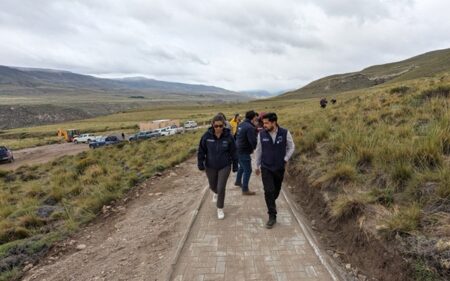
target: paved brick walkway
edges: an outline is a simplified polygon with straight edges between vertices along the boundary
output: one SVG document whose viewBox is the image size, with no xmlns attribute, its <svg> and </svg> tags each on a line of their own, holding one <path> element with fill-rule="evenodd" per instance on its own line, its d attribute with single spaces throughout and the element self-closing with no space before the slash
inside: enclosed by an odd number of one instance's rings
<svg viewBox="0 0 450 281">
<path fill-rule="evenodd" d="M 174 271 L 173 280 L 178 281 L 205 280 L 262 280 L 266 281 L 275 280 L 279 281 L 304 280 L 318 280 L 323 281 L 332 279 L 307 241 L 300 227 L 288 208 L 286 201 L 281 194 L 277 201 L 278 214 L 277 223 L 273 229 L 269 230 L 264 228 L 267 216 L 261 179 L 252 175 L 251 189 L 258 191 L 256 196 L 242 196 L 240 189 L 233 186 L 235 174 L 231 174 L 228 182 L 225 206 L 225 220 L 217 220 L 215 203 L 212 202 L 212 192 L 209 192 L 190 233 Z"/>
</svg>

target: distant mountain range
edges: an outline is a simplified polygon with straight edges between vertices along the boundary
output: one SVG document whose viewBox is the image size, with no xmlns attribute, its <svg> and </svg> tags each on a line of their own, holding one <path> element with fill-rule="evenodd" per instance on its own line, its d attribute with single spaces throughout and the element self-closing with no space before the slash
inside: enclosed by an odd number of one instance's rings
<svg viewBox="0 0 450 281">
<path fill-rule="evenodd" d="M 140 95 L 148 98 L 179 99 L 180 95 L 195 97 L 200 95 L 202 100 L 205 98 L 216 99 L 225 101 L 248 100 L 248 97 L 236 92 L 213 86 L 188 84 L 162 81 L 140 77 L 117 79 L 106 79 L 64 71 L 48 69 L 27 68 L 4 66 L 0 66 L 0 94 L 11 94 L 15 93 L 28 94 L 51 94 L 56 92 L 60 95 L 73 94 L 74 91 L 86 93 L 89 92 L 92 96 L 96 93 L 105 93 L 127 95 Z"/>
<path fill-rule="evenodd" d="M 372 87 L 381 84 L 399 82 L 424 77 L 429 77 L 442 72 L 450 71 L 450 49 L 444 49 L 426 53 L 398 62 L 372 66 L 364 69 L 362 71 L 328 76 L 314 81 L 299 89 L 286 93 L 276 98 L 304 98 L 319 97 L 322 95 L 326 95 Z"/>
<path fill-rule="evenodd" d="M 285 91 L 274 91 L 270 92 L 266 90 L 247 90 L 243 91 L 240 91 L 240 94 L 241 93 L 252 98 L 259 99 L 268 98 L 276 96 L 282 93 L 287 92 Z"/>
<path fill-rule="evenodd" d="M 179 104 L 179 105 L 249 101 L 254 98 L 248 95 L 213 86 L 188 84 L 162 81 L 140 77 L 136 77 L 117 79 L 107 79 L 60 70 L 31 68 L 0 66 L 0 129 L 4 129 L 54 123 L 93 117 L 137 108 Z"/>
</svg>

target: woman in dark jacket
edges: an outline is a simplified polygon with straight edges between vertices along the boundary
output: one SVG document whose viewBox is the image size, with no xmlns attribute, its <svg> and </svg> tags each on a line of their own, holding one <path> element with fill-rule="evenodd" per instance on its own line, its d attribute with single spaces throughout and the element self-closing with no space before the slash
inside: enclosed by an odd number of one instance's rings
<svg viewBox="0 0 450 281">
<path fill-rule="evenodd" d="M 235 142 L 230 130 L 225 127 L 225 120 L 222 116 L 218 115 L 212 119 L 212 125 L 202 137 L 200 141 L 198 152 L 198 167 L 201 171 L 205 170 L 209 181 L 210 189 L 214 192 L 212 201 L 217 203 L 217 211 L 218 219 L 224 219 L 224 214 L 223 209 L 224 205 L 226 184 L 231 171 L 236 172 L 238 168 L 238 161 Z"/>
</svg>

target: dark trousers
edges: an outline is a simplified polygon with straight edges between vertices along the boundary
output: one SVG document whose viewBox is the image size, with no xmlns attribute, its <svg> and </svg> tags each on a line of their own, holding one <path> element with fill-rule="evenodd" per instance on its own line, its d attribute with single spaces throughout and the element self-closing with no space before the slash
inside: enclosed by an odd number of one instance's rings
<svg viewBox="0 0 450 281">
<path fill-rule="evenodd" d="M 225 192 L 227 181 L 231 171 L 231 166 L 226 166 L 225 168 L 218 170 L 216 169 L 206 168 L 206 172 L 210 188 L 214 193 L 218 195 L 217 205 L 217 209 L 218 208 L 222 209 L 224 207 L 225 193 Z"/>
<path fill-rule="evenodd" d="M 238 185 L 242 185 L 242 191 L 244 192 L 249 191 L 249 183 L 252 172 L 251 155 L 249 154 L 240 154 L 238 155 L 239 163 L 239 167 L 236 178 L 235 184 Z"/>
<path fill-rule="evenodd" d="M 264 188 L 266 205 L 267 205 L 269 217 L 276 218 L 277 213 L 276 206 L 276 200 L 280 193 L 285 171 L 284 169 L 276 171 L 272 171 L 266 168 L 261 167 L 262 180 Z"/>
</svg>

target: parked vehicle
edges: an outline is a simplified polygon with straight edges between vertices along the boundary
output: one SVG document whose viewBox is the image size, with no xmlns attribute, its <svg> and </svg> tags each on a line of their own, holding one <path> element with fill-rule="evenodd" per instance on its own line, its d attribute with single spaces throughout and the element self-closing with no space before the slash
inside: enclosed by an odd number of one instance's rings
<svg viewBox="0 0 450 281">
<path fill-rule="evenodd" d="M 14 161 L 14 157 L 12 151 L 6 147 L 4 146 L 0 146 L 0 162 L 8 162 L 10 163 Z"/>
<path fill-rule="evenodd" d="M 89 148 L 95 149 L 103 146 L 113 145 L 121 142 L 117 136 L 107 136 L 95 141 L 93 141 L 89 144 Z"/>
<path fill-rule="evenodd" d="M 168 129 L 170 129 L 170 127 L 163 127 L 165 128 L 156 129 L 155 131 L 159 133 L 160 133 L 161 136 L 168 136 L 174 134 L 174 132 L 172 132 Z"/>
<path fill-rule="evenodd" d="M 134 141 L 148 139 L 155 138 L 160 136 L 162 135 L 158 132 L 152 131 L 145 131 L 143 132 L 139 132 L 134 135 L 130 136 L 128 140 L 130 141 Z"/>
<path fill-rule="evenodd" d="M 90 133 L 86 134 L 82 134 L 74 138 L 73 141 L 75 144 L 80 143 L 90 143 L 90 142 L 95 140 L 96 139 L 94 134 L 89 134 Z"/>
<path fill-rule="evenodd" d="M 184 129 L 183 127 L 179 127 L 176 125 L 172 125 L 170 128 L 170 130 L 173 130 L 175 134 L 180 134 L 184 133 Z"/>
<path fill-rule="evenodd" d="M 63 129 L 59 129 L 57 133 L 58 137 L 62 137 L 68 142 L 72 142 L 76 136 L 80 135 L 79 130 L 75 129 L 66 129 L 68 130 Z"/>
<path fill-rule="evenodd" d="M 197 126 L 197 122 L 195 121 L 190 120 L 192 121 L 188 121 L 184 123 L 184 127 L 185 129 L 189 129 L 196 128 Z"/>
</svg>

